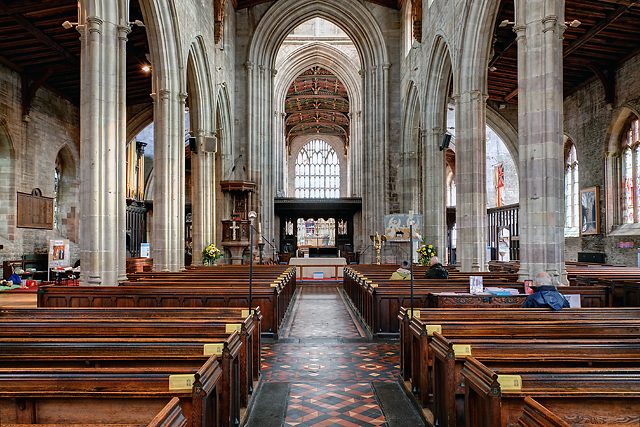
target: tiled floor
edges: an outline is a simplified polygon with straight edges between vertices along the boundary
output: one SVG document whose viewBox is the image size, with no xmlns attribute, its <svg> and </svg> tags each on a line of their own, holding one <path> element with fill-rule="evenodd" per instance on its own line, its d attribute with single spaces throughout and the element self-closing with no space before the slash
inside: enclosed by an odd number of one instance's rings
<svg viewBox="0 0 640 427">
<path fill-rule="evenodd" d="M 398 343 L 374 342 L 366 339 L 366 334 L 349 309 L 339 289 L 333 285 L 305 285 L 299 287 L 299 292 L 280 342 L 263 344 L 263 381 L 284 381 L 292 383 L 285 423 L 286 426 L 387 426 L 371 386 L 371 381 L 396 382 L 398 372 Z"/>
</svg>

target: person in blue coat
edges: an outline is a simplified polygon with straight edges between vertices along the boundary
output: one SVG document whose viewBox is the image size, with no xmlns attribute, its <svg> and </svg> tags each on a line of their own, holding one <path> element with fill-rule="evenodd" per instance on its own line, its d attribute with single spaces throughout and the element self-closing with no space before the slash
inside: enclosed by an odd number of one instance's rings
<svg viewBox="0 0 640 427">
<path fill-rule="evenodd" d="M 528 296 L 522 305 L 522 308 L 550 308 L 557 310 L 570 307 L 569 303 L 565 297 L 557 291 L 557 288 L 551 284 L 551 278 L 547 272 L 540 272 L 535 277 L 535 284 L 533 287 L 534 293 Z"/>
</svg>

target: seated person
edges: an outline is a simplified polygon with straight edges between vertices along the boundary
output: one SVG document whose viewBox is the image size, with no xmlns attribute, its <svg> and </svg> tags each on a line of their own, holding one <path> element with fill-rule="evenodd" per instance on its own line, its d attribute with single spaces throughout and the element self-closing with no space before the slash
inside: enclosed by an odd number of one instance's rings
<svg viewBox="0 0 640 427">
<path fill-rule="evenodd" d="M 551 308 L 557 310 L 570 307 L 569 303 L 563 295 L 558 292 L 556 287 L 551 284 L 551 278 L 547 272 L 540 272 L 535 277 L 535 285 L 533 286 L 534 294 L 528 295 L 521 307 L 524 308 Z"/>
<path fill-rule="evenodd" d="M 410 266 L 408 261 L 403 261 L 400 267 L 391 275 L 390 280 L 410 280 L 411 278 L 411 272 L 409 269 Z"/>
<path fill-rule="evenodd" d="M 448 279 L 449 275 L 448 271 L 443 267 L 439 260 L 437 256 L 433 256 L 430 260 L 430 267 L 425 274 L 423 278 L 428 279 Z"/>
</svg>

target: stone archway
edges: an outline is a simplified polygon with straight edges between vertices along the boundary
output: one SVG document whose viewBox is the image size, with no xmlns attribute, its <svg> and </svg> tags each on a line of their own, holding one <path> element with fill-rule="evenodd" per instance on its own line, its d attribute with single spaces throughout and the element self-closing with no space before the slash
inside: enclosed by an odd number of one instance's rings
<svg viewBox="0 0 640 427">
<path fill-rule="evenodd" d="M 6 126 L 6 121 L 3 116 L 0 120 L 0 180 L 7 183 L 9 185 L 0 186 L 0 215 L 7 217 L 16 211 L 15 180 L 15 170 L 16 164 L 15 153 L 10 134 Z M 15 237 L 15 221 L 0 221 L 0 240 L 12 241 Z M 7 250 L 11 249 L 7 247 Z"/>
<path fill-rule="evenodd" d="M 446 128 L 446 114 L 452 79 L 454 79 L 452 72 L 452 60 L 447 42 L 441 35 L 435 38 L 428 71 L 429 79 L 424 89 L 425 107 L 422 113 L 424 126 L 421 130 L 421 135 L 423 171 L 421 179 L 423 189 L 422 208 L 424 218 L 429 218 L 429 221 L 423 220 L 423 237 L 436 248 L 436 253 L 444 255 L 446 251 L 446 234 L 447 230 L 446 213 L 446 150 L 439 150 Z"/>
<path fill-rule="evenodd" d="M 358 69 L 350 58 L 341 51 L 325 43 L 316 42 L 307 44 L 296 50 L 286 57 L 282 64 L 276 64 L 278 72 L 274 79 L 274 88 L 276 111 L 276 123 L 278 127 L 275 135 L 276 147 L 276 190 L 284 190 L 288 188 L 287 177 L 288 166 L 284 160 L 287 155 L 284 138 L 284 107 L 287 90 L 295 78 L 306 69 L 319 65 L 335 74 L 346 87 L 349 99 L 350 115 L 351 120 L 350 125 L 349 146 L 346 171 L 347 175 L 345 196 L 359 195 L 362 191 L 361 187 L 357 185 L 354 177 L 361 175 L 361 170 L 355 171 L 359 164 L 358 159 L 362 156 L 361 149 L 362 143 L 361 139 L 362 83 Z"/>
<path fill-rule="evenodd" d="M 361 137 L 372 144 L 362 151 L 362 170 L 379 171 L 375 174 L 363 174 L 363 228 L 370 230 L 382 228 L 384 213 L 389 211 L 386 184 L 389 174 L 386 158 L 389 144 L 389 70 L 390 66 L 386 42 L 380 29 L 370 11 L 358 2 L 345 2 L 338 0 L 295 0 L 287 2 L 276 2 L 267 11 L 256 28 L 249 49 L 247 64 L 247 97 L 250 101 L 247 106 L 248 120 L 245 138 L 249 141 L 248 164 L 249 178 L 258 182 L 258 189 L 250 202 L 253 209 L 260 207 L 262 222 L 267 230 L 275 230 L 273 204 L 276 176 L 273 168 L 269 168 L 261 160 L 265 158 L 270 159 L 276 142 L 273 132 L 275 103 L 273 89 L 276 57 L 279 47 L 286 36 L 301 23 L 315 17 L 320 17 L 336 24 L 353 40 L 362 62 L 363 93 L 362 98 L 363 126 L 367 133 Z M 356 234 L 360 240 L 355 244 L 364 245 L 362 230 L 357 230 Z"/>
<path fill-rule="evenodd" d="M 184 209 L 185 204 L 184 185 L 184 145 L 175 141 L 184 141 L 184 112 L 186 96 L 186 66 L 174 2 L 166 0 L 139 0 L 148 36 L 152 74 L 155 134 L 154 139 L 154 166 L 153 170 L 154 200 L 151 248 L 155 271 L 178 271 L 184 266 L 184 238 L 185 234 Z"/>
</svg>

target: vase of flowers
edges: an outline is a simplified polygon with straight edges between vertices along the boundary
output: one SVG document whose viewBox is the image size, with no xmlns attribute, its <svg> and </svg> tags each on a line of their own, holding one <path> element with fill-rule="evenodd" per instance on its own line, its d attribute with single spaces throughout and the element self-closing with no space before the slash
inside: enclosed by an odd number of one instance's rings
<svg viewBox="0 0 640 427">
<path fill-rule="evenodd" d="M 204 265 L 217 265 L 217 259 L 221 257 L 222 255 L 221 251 L 212 243 L 203 249 L 203 261 Z"/>
<path fill-rule="evenodd" d="M 430 261 L 432 257 L 436 256 L 435 250 L 434 250 L 432 245 L 427 245 L 423 239 L 421 246 L 417 252 L 419 255 L 418 263 L 423 266 L 429 266 Z"/>
</svg>

